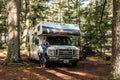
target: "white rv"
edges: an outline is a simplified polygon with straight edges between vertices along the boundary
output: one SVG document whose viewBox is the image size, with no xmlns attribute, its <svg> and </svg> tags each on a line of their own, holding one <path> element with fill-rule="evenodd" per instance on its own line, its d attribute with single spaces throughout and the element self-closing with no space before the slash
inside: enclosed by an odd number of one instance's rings
<svg viewBox="0 0 120 80">
<path fill-rule="evenodd" d="M 72 66 L 76 66 L 78 61 L 79 61 L 80 56 L 79 52 L 79 48 L 75 47 L 77 46 L 72 45 L 72 37 L 75 36 L 79 36 L 80 34 L 80 30 L 78 25 L 74 24 L 57 23 L 51 22 L 40 22 L 40 23 L 31 29 L 29 30 L 28 35 L 28 43 L 29 53 L 27 54 L 30 59 L 40 60 L 39 59 L 38 54 L 38 49 L 42 50 L 41 45 L 43 38 L 47 38 L 45 39 L 49 42 L 50 46 L 50 47 L 47 48 L 47 56 L 45 62 L 46 60 L 45 65 L 47 66 L 52 62 L 69 63 L 73 64 L 72 65 Z M 35 42 L 35 39 L 36 35 L 38 39 L 38 43 Z"/>
</svg>

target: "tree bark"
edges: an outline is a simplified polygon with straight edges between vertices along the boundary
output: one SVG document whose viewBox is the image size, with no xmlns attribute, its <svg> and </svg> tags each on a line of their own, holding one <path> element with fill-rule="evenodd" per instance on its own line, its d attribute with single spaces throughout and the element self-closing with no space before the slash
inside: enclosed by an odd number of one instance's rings
<svg viewBox="0 0 120 80">
<path fill-rule="evenodd" d="M 25 10 L 26 8 L 25 15 L 25 30 L 24 28 L 22 37 L 23 38 L 22 42 L 23 42 L 22 46 L 25 47 L 26 50 L 27 44 L 27 35 L 29 27 L 29 5 L 28 7 L 29 3 L 29 0 L 25 0 Z"/>
<path fill-rule="evenodd" d="M 20 7 L 20 2 L 19 1 L 21 0 L 8 0 L 7 3 L 8 18 L 8 49 L 7 56 L 4 62 L 2 63 L 5 64 L 12 62 L 20 62 L 21 61 L 20 52 L 20 21 L 19 23 L 20 19 L 20 9 L 19 11 Z"/>
<path fill-rule="evenodd" d="M 120 0 L 113 0 L 113 20 L 112 35 L 112 42 L 113 40 L 112 45 L 112 62 L 111 73 L 109 77 L 109 80 L 120 80 Z"/>
</svg>

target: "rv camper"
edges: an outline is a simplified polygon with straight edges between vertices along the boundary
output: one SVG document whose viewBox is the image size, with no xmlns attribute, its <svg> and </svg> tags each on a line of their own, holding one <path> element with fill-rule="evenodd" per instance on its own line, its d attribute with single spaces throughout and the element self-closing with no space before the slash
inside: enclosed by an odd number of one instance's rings
<svg viewBox="0 0 120 80">
<path fill-rule="evenodd" d="M 30 59 L 40 60 L 39 59 L 38 54 L 38 50 L 42 50 L 41 45 L 42 41 L 44 38 L 48 41 L 50 45 L 47 49 L 47 56 L 45 62 L 46 60 L 45 64 L 46 66 L 50 66 L 49 65 L 51 62 L 70 63 L 73 65 L 71 66 L 76 66 L 80 56 L 79 53 L 79 48 L 76 48 L 78 47 L 72 45 L 72 37 L 75 36 L 79 36 L 80 34 L 80 30 L 78 25 L 76 24 L 68 24 L 62 23 L 46 22 L 41 22 L 34 27 L 28 31 L 28 43 L 29 53 L 27 54 Z M 36 39 L 37 36 L 37 41 Z"/>
</svg>

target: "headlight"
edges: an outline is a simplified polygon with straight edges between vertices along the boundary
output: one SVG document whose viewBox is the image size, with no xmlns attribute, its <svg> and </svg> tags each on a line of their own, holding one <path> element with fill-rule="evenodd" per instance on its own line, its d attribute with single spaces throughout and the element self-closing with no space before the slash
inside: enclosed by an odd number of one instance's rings
<svg viewBox="0 0 120 80">
<path fill-rule="evenodd" d="M 50 50 L 52 49 L 48 50 L 48 55 L 50 56 L 54 56 L 55 54 L 55 50 Z"/>
<path fill-rule="evenodd" d="M 79 56 L 79 50 L 73 50 L 73 56 L 75 56 L 75 57 Z"/>
</svg>

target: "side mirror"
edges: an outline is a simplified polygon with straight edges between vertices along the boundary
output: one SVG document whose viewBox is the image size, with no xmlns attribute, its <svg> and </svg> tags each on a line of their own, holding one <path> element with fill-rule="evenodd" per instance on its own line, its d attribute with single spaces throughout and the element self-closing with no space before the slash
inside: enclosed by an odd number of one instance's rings
<svg viewBox="0 0 120 80">
<path fill-rule="evenodd" d="M 39 45 L 39 39 L 35 38 L 35 45 Z"/>
</svg>

